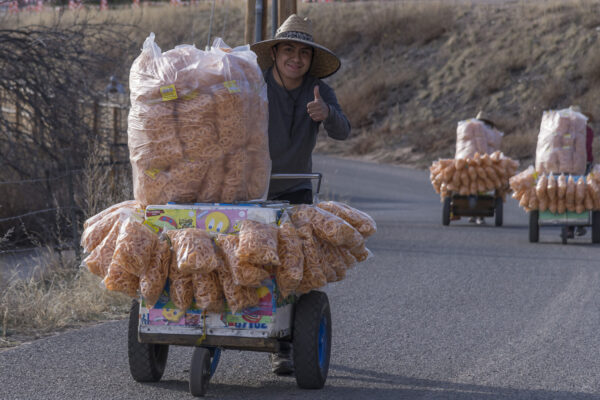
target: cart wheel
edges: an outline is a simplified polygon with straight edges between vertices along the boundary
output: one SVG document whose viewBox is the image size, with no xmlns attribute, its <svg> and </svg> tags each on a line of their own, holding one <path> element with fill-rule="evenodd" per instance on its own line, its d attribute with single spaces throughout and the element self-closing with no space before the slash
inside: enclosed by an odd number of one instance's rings
<svg viewBox="0 0 600 400">
<path fill-rule="evenodd" d="M 450 218 L 451 198 L 449 197 L 444 197 L 443 207 L 442 225 L 447 226 L 450 224 Z"/>
<path fill-rule="evenodd" d="M 500 227 L 498 226 L 502 226 L 503 222 L 503 199 L 500 197 L 496 197 L 495 202 L 495 226 Z"/>
<path fill-rule="evenodd" d="M 535 243 L 539 241 L 539 211 L 537 210 L 532 210 L 529 214 L 529 240 L 531 243 Z"/>
<path fill-rule="evenodd" d="M 563 226 L 561 230 L 561 235 L 560 235 L 562 240 L 562 244 L 567 244 L 568 231 L 568 227 L 567 226 Z"/>
<path fill-rule="evenodd" d="M 600 243 L 600 211 L 592 211 L 592 243 Z"/>
<path fill-rule="evenodd" d="M 162 344 L 140 343 L 138 339 L 139 309 L 139 301 L 133 300 L 130 310 L 128 332 L 128 355 L 130 371 L 131 375 L 136 382 L 156 382 L 160 380 L 164 372 L 168 356 L 169 345 Z"/>
<path fill-rule="evenodd" d="M 196 347 L 193 352 L 190 369 L 189 388 L 191 394 L 196 397 L 201 397 L 205 395 L 208 387 L 211 375 L 211 358 L 210 351 L 206 348 L 200 347 Z"/>
<path fill-rule="evenodd" d="M 319 389 L 323 387 L 327 378 L 329 365 L 331 345 L 331 319 L 329 302 L 326 294 L 319 291 L 312 291 L 300 297 L 295 309 L 293 336 L 293 356 L 296 380 L 299 387 L 306 389 Z"/>
</svg>

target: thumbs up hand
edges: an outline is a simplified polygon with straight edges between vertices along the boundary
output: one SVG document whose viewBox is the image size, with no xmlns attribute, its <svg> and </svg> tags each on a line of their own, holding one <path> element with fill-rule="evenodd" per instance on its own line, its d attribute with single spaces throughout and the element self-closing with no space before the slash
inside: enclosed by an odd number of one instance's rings
<svg viewBox="0 0 600 400">
<path fill-rule="evenodd" d="M 320 95 L 319 90 L 319 86 L 314 86 L 314 100 L 307 104 L 307 111 L 309 115 L 313 121 L 318 122 L 325 120 L 329 114 L 329 108 L 327 104 L 323 100 Z"/>
</svg>

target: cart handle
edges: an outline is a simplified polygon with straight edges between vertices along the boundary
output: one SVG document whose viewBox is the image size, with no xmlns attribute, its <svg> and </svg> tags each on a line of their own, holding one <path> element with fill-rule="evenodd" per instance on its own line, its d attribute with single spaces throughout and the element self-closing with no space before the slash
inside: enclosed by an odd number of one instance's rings
<svg viewBox="0 0 600 400">
<path fill-rule="evenodd" d="M 318 195 L 320 192 L 321 183 L 322 179 L 322 173 L 307 173 L 303 174 L 283 173 L 279 173 L 277 174 L 271 174 L 271 180 L 275 180 L 298 179 L 318 179 L 317 185 L 316 192 L 313 197 L 313 203 L 318 203 Z"/>
</svg>

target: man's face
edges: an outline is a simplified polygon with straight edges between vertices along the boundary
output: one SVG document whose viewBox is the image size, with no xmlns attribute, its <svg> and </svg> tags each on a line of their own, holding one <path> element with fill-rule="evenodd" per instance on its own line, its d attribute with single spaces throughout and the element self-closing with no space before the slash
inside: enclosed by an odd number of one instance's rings
<svg viewBox="0 0 600 400">
<path fill-rule="evenodd" d="M 313 53 L 313 48 L 310 46 L 295 42 L 282 42 L 273 49 L 276 65 L 279 72 L 284 79 L 292 81 L 296 81 L 302 78 L 309 70 Z"/>
</svg>

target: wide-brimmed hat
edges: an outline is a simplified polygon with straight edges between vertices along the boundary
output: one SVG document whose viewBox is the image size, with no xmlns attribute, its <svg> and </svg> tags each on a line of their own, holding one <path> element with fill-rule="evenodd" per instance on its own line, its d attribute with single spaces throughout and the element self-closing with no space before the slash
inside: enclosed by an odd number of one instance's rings
<svg viewBox="0 0 600 400">
<path fill-rule="evenodd" d="M 475 119 L 479 120 L 487 124 L 493 128 L 497 128 L 496 124 L 493 121 L 490 115 L 486 113 L 483 111 L 479 111 Z"/>
<path fill-rule="evenodd" d="M 273 62 L 271 50 L 273 46 L 286 41 L 292 41 L 308 45 L 314 47 L 313 59 L 309 73 L 318 78 L 324 78 L 333 74 L 340 68 L 341 64 L 340 60 L 332 51 L 314 41 L 311 22 L 306 18 L 302 18 L 295 14 L 291 14 L 278 29 L 274 39 L 265 40 L 251 45 L 250 47 L 257 55 L 259 67 L 264 70 L 272 66 Z"/>
</svg>

